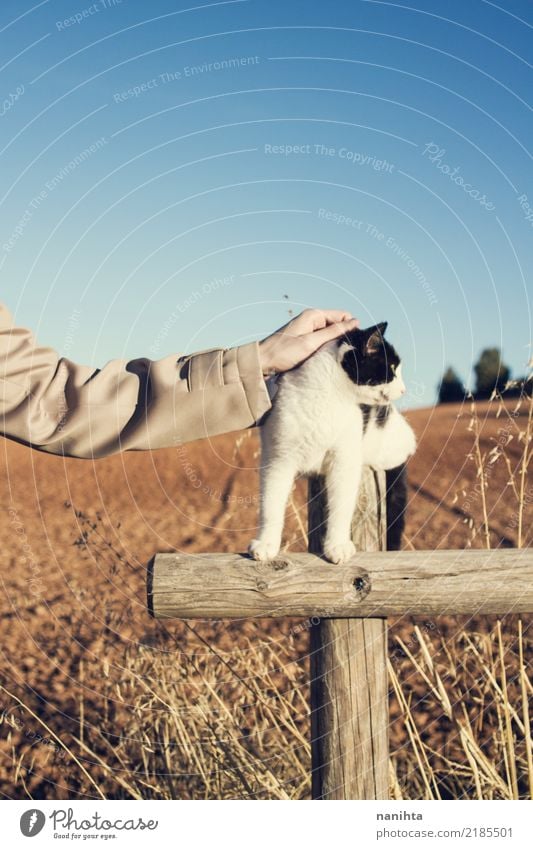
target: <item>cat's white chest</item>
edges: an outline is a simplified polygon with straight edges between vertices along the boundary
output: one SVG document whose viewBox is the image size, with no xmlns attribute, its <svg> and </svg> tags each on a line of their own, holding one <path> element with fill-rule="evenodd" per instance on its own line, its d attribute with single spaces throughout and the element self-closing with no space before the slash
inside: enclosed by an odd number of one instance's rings
<svg viewBox="0 0 533 849">
<path fill-rule="evenodd" d="M 310 410 L 305 425 L 305 440 L 300 438 L 301 454 L 299 460 L 299 472 L 303 474 L 318 473 L 325 471 L 325 466 L 330 452 L 336 449 L 346 439 L 353 439 L 358 430 L 358 426 L 361 415 L 357 404 L 348 402 L 346 398 L 337 397 L 336 393 L 331 393 L 320 409 Z"/>
<path fill-rule="evenodd" d="M 325 350 L 311 359 L 299 371 L 297 375 L 288 374 L 284 376 L 279 392 L 275 409 L 263 428 L 263 449 L 275 448 L 277 457 L 285 452 L 287 461 L 296 466 L 300 474 L 318 473 L 322 471 L 329 452 L 337 447 L 342 440 L 352 438 L 361 428 L 361 414 L 359 406 L 344 376 L 329 352 Z M 317 392 L 317 387 L 321 387 L 323 391 Z"/>
</svg>

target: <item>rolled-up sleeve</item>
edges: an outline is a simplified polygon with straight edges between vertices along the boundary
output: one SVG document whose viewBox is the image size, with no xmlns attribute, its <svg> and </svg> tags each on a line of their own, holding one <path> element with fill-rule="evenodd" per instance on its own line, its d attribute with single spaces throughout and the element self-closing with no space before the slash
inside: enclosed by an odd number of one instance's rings
<svg viewBox="0 0 533 849">
<path fill-rule="evenodd" d="M 148 450 L 166 447 L 255 425 L 272 405 L 262 372 L 257 341 L 229 349 L 218 348 L 189 355 L 172 354 L 160 360 L 140 359 L 110 361 L 100 369 L 77 364 L 60 356 L 53 348 L 38 346 L 31 331 L 15 326 L 8 310 L 0 303 L 0 429 L 4 435 L 44 452 L 72 457 L 97 458 L 128 450 Z"/>
</svg>

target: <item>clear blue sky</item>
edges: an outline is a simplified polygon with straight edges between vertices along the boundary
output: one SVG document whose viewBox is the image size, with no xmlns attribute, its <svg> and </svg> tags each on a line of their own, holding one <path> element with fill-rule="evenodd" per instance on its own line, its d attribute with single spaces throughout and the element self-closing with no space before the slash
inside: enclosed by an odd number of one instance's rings
<svg viewBox="0 0 533 849">
<path fill-rule="evenodd" d="M 362 0 L 319 2 L 261 0 L 209 3 L 115 0 L 28 3 L 2 2 L 0 17 L 2 104 L 0 119 L 1 182 L 0 223 L 1 299 L 46 343 L 72 359 L 97 366 L 114 357 L 151 356 L 238 344 L 268 333 L 307 304 L 351 310 L 364 324 L 388 319 L 389 336 L 404 357 L 410 407 L 433 402 L 439 376 L 452 363 L 465 379 L 482 347 L 498 344 L 515 375 L 523 373 L 531 352 L 531 272 L 533 256 L 532 79 L 533 12 L 531 2 L 420 2 L 410 5 Z"/>
</svg>

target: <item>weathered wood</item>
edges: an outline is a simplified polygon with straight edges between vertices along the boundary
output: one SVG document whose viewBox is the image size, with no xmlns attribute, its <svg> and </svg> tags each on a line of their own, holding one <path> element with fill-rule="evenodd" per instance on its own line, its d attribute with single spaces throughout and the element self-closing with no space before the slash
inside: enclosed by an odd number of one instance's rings
<svg viewBox="0 0 533 849">
<path fill-rule="evenodd" d="M 149 608 L 156 618 L 253 617 L 285 616 L 322 617 L 387 617 L 414 615 L 533 613 L 533 549 L 479 550 L 454 550 L 381 552 L 358 552 L 350 563 L 335 566 L 312 554 L 285 554 L 270 563 L 260 564 L 240 554 L 157 554 L 149 567 Z"/>
<path fill-rule="evenodd" d="M 238 554 L 157 554 L 148 567 L 148 608 L 158 618 L 211 618 L 283 616 L 319 617 L 322 621 L 311 630 L 313 798 L 334 799 L 387 799 L 388 725 L 386 658 L 386 620 L 382 617 L 412 615 L 533 613 L 533 550 L 497 550 L 385 552 L 384 479 L 366 469 L 353 525 L 353 536 L 359 550 L 350 563 L 336 567 L 314 554 L 285 554 L 264 565 Z M 310 480 L 309 512 L 310 551 L 321 551 L 326 512 L 321 478 Z"/>
<path fill-rule="evenodd" d="M 312 792 L 314 799 L 388 799 L 388 685 L 386 661 L 387 645 L 387 629 L 385 619 L 324 619 L 311 630 L 311 702 Z M 352 524 L 352 537 L 358 550 L 375 551 L 385 549 L 386 527 L 384 510 L 385 488 L 384 474 L 377 475 L 367 468 L 364 473 L 358 503 Z M 309 480 L 309 546 L 311 551 L 321 551 L 325 524 L 326 504 L 322 477 Z M 364 579 L 350 575 L 351 582 Z"/>
</svg>

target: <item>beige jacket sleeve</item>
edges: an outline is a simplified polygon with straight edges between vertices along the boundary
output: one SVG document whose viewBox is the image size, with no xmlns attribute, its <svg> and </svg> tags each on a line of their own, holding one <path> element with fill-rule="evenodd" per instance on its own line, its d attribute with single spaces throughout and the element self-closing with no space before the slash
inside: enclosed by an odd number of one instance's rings
<svg viewBox="0 0 533 849">
<path fill-rule="evenodd" d="M 30 330 L 15 326 L 8 310 L 0 303 L 0 431 L 6 436 L 45 452 L 73 457 L 96 458 L 127 450 L 143 450 L 174 446 L 196 439 L 253 426 L 272 405 L 261 369 L 257 342 L 229 349 L 214 349 L 190 355 L 173 354 L 157 361 L 148 359 L 112 360 L 100 369 L 79 365 L 61 356 L 54 349 L 38 346 Z"/>
</svg>

